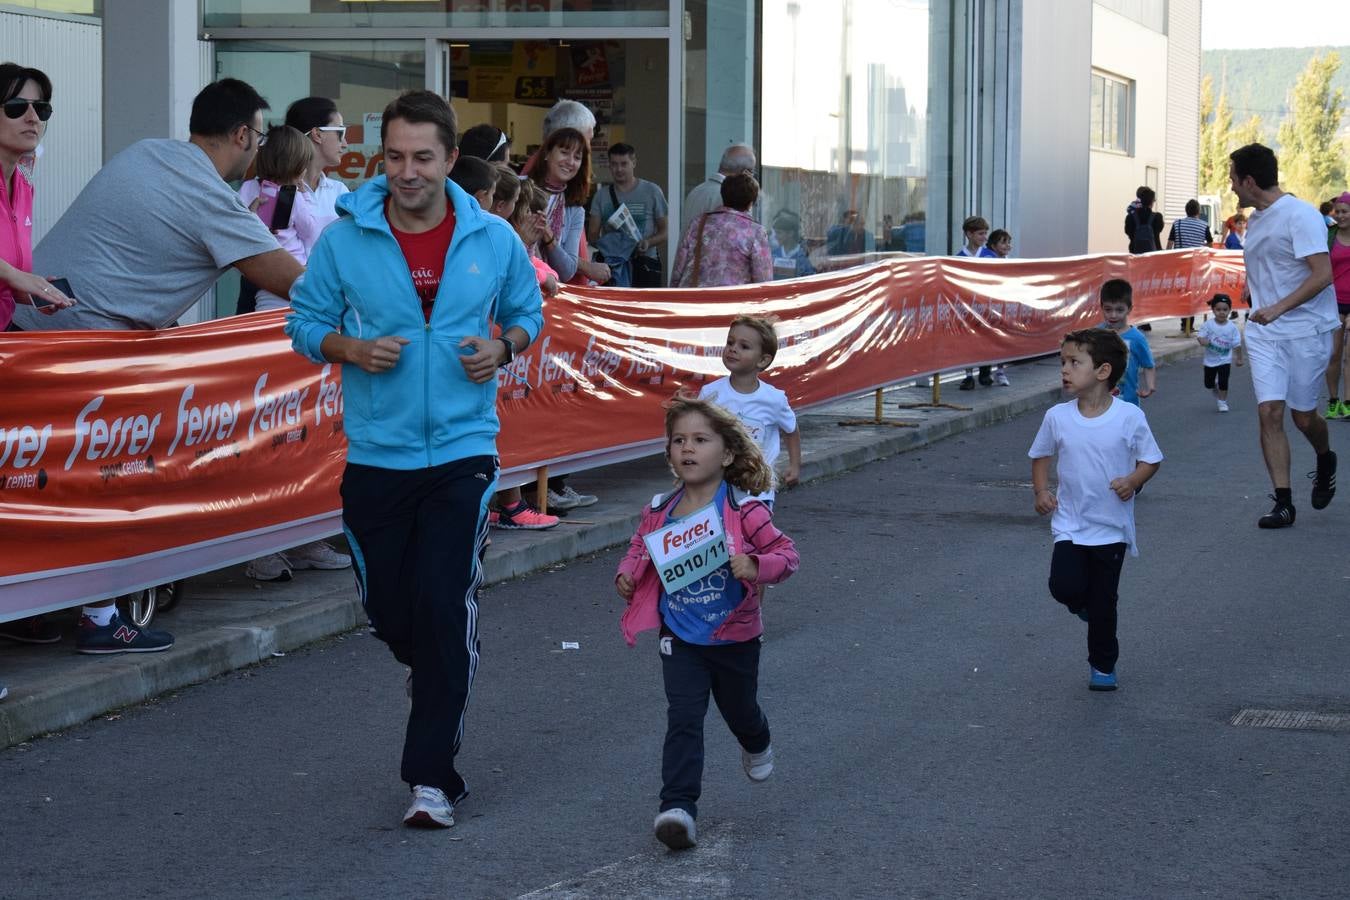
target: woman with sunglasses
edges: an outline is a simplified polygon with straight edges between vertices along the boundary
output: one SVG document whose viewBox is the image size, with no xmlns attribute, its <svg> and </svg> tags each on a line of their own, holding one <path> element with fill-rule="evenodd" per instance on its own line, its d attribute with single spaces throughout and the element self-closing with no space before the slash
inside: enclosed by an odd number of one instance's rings
<svg viewBox="0 0 1350 900">
<path fill-rule="evenodd" d="M 32 218 L 34 197 L 32 182 L 21 161 L 35 153 L 52 112 L 52 87 L 49 78 L 39 70 L 7 62 L 0 65 L 0 99 L 3 103 L 3 113 L 0 117 L 0 331 L 8 330 L 16 302 L 30 304 L 50 314 L 75 302 L 45 279 L 32 274 Z"/>
</svg>

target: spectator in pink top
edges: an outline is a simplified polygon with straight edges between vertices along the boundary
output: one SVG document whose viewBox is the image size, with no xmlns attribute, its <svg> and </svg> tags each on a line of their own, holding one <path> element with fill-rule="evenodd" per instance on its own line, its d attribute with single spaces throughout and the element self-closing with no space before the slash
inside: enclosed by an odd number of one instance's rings
<svg viewBox="0 0 1350 900">
<path fill-rule="evenodd" d="M 49 313 L 72 304 L 72 300 L 45 279 L 32 274 L 32 242 L 33 186 L 28 173 L 19 162 L 34 155 L 52 112 L 52 87 L 49 78 L 39 70 L 4 62 L 0 67 L 0 100 L 3 104 L 3 113 L 0 117 L 0 332 L 9 328 L 16 303 L 32 304 Z"/>
<path fill-rule="evenodd" d="M 767 282 L 773 279 L 772 256 L 766 231 L 748 214 L 758 196 L 759 185 L 751 174 L 727 175 L 721 187 L 723 205 L 692 222 L 682 238 L 674 260 L 671 287 L 720 286 Z"/>
</svg>

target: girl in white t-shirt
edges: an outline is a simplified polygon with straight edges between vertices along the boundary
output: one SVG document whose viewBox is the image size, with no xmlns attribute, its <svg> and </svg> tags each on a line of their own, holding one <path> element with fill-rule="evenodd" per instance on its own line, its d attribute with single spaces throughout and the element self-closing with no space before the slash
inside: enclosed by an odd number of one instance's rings
<svg viewBox="0 0 1350 900">
<path fill-rule="evenodd" d="M 1220 293 L 1213 296 L 1207 303 L 1215 317 L 1203 323 L 1197 334 L 1197 341 L 1205 350 L 1203 363 L 1204 369 L 1204 386 L 1216 396 L 1218 412 L 1229 412 L 1227 398 L 1231 364 L 1242 365 L 1242 335 L 1236 324 L 1231 320 L 1232 302 L 1228 295 Z"/>
<path fill-rule="evenodd" d="M 1134 496 L 1158 469 L 1162 456 L 1141 409 L 1110 394 L 1125 368 L 1129 350 L 1116 332 L 1103 329 L 1086 329 L 1067 334 L 1061 348 L 1062 387 L 1073 399 L 1048 409 L 1030 449 L 1035 510 L 1040 515 L 1050 514 L 1054 543 L 1048 588 L 1054 598 L 1088 624 L 1089 690 L 1115 691 L 1119 648 L 1116 636 L 1118 585 L 1125 554 L 1135 555 Z M 1052 492 L 1049 486 L 1052 458 L 1057 460 L 1058 492 Z"/>
</svg>

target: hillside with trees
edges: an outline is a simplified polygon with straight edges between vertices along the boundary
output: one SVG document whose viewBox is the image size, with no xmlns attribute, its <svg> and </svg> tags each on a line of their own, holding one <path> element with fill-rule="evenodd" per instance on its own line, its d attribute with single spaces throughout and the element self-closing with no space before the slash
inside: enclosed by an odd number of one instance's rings
<svg viewBox="0 0 1350 900">
<path fill-rule="evenodd" d="M 1289 94 L 1298 78 L 1314 55 L 1334 51 L 1343 59 L 1350 59 L 1350 47 L 1325 47 L 1321 48 L 1272 48 L 1245 50 L 1205 50 L 1202 54 L 1202 75 L 1211 77 L 1215 96 L 1227 96 L 1229 108 L 1236 120 L 1245 121 L 1254 115 L 1259 116 L 1263 124 L 1262 141 L 1275 145 L 1279 124 L 1289 113 Z M 1350 68 L 1342 68 L 1334 78 L 1330 87 L 1344 89 L 1350 94 Z"/>
</svg>

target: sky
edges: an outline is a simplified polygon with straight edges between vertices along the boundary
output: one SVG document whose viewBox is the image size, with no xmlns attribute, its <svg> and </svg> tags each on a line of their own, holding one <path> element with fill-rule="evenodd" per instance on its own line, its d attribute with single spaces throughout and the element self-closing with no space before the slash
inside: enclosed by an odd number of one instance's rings
<svg viewBox="0 0 1350 900">
<path fill-rule="evenodd" d="M 1202 0 L 1202 49 L 1238 49 L 1282 47 L 1350 46 L 1350 8 L 1333 0 Z"/>
</svg>

